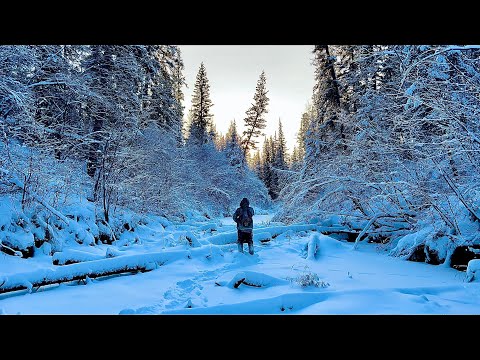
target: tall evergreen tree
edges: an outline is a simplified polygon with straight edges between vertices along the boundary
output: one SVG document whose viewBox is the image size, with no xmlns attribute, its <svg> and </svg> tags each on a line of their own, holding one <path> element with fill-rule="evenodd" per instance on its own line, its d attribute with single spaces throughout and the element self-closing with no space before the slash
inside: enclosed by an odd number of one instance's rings
<svg viewBox="0 0 480 360">
<path fill-rule="evenodd" d="M 261 170 L 262 164 L 260 152 L 261 151 L 257 150 L 254 155 L 252 159 L 252 168 L 257 176 L 258 177 L 261 179 Z"/>
<path fill-rule="evenodd" d="M 95 180 L 91 200 L 96 201 L 102 199 L 104 218 L 108 223 L 110 206 L 118 194 L 118 188 L 114 184 L 121 172 L 127 172 L 128 166 L 123 167 L 119 166 L 121 151 L 129 146 L 129 142 L 135 133 L 132 129 L 138 128 L 142 110 L 141 93 L 138 85 L 142 83 L 143 73 L 134 46 L 106 45 L 93 45 L 90 54 L 83 63 L 86 73 L 88 86 L 91 91 L 84 114 L 88 125 L 87 174 Z"/>
<path fill-rule="evenodd" d="M 266 81 L 265 73 L 263 70 L 257 83 L 256 90 L 254 97 L 254 103 L 246 112 L 246 118 L 244 119 L 245 125 L 245 129 L 243 133 L 243 138 L 242 145 L 245 157 L 249 150 L 257 149 L 255 148 L 257 143 L 256 138 L 263 135 L 262 131 L 266 126 L 266 120 L 264 116 L 268 111 L 267 107 L 269 100 L 267 96 Z"/>
<path fill-rule="evenodd" d="M 315 109 L 315 116 L 307 131 L 306 144 L 306 162 L 308 169 L 315 171 L 316 163 L 316 159 L 326 155 L 341 144 L 345 138 L 344 129 L 344 125 L 339 121 L 339 117 L 341 101 L 340 88 L 334 64 L 335 57 L 331 54 L 329 45 L 316 45 L 314 49 L 315 58 L 314 62 L 315 68 L 315 78 L 316 82 L 314 88 L 313 101 L 313 105 Z"/>
<path fill-rule="evenodd" d="M 272 199 L 277 198 L 279 194 L 287 180 L 286 175 L 283 170 L 288 169 L 287 158 L 288 155 L 287 152 L 286 142 L 281 121 L 279 120 L 278 137 L 275 133 L 275 137 L 272 143 L 273 150 L 272 175 L 272 180 L 270 188 L 271 192 Z"/>
<path fill-rule="evenodd" d="M 271 158 L 269 166 L 269 173 L 270 183 L 268 188 L 270 197 L 274 200 L 278 197 L 278 176 L 276 168 L 277 150 L 277 145 L 278 139 L 277 139 L 276 131 L 273 138 L 271 135 L 268 141 L 269 143 L 268 145 L 270 149 Z"/>
<path fill-rule="evenodd" d="M 276 173 L 275 166 L 275 162 L 277 158 L 277 141 L 276 137 L 269 136 L 271 137 L 265 138 L 263 145 L 263 158 L 261 162 L 260 171 L 260 178 L 264 183 L 268 190 L 269 196 L 273 199 L 278 198 L 278 177 Z"/>
<path fill-rule="evenodd" d="M 216 148 L 221 151 L 225 151 L 226 147 L 226 135 L 224 135 L 220 133 L 220 134 L 217 135 L 215 143 Z"/>
<path fill-rule="evenodd" d="M 239 168 L 244 162 L 244 156 L 243 152 L 241 148 L 240 141 L 236 127 L 236 123 L 234 119 L 230 124 L 228 131 L 225 137 L 225 152 L 231 166 Z"/>
<path fill-rule="evenodd" d="M 271 149 L 269 139 L 265 136 L 263 144 L 262 155 L 263 153 L 260 172 L 260 178 L 268 189 L 270 187 L 271 181 L 271 164 L 273 159 L 273 155 Z"/>
<path fill-rule="evenodd" d="M 289 158 L 289 167 L 293 170 L 299 170 L 302 164 L 302 158 L 300 155 L 299 147 L 295 146 L 294 147 L 291 155 Z"/>
<path fill-rule="evenodd" d="M 218 131 L 217 130 L 215 122 L 211 121 L 210 122 L 208 126 L 207 131 L 207 132 L 209 140 L 213 141 L 213 143 L 217 143 L 219 135 Z"/>
<path fill-rule="evenodd" d="M 29 86 L 32 90 L 35 103 L 35 114 L 36 136 L 35 147 L 40 148 L 46 148 L 53 150 L 57 159 L 66 155 L 65 150 L 72 147 L 70 138 L 63 135 L 81 129 L 78 104 L 82 101 L 81 95 L 87 91 L 80 73 L 72 68 L 71 61 L 77 60 L 73 46 L 68 47 L 64 45 L 41 45 L 33 47 L 37 61 Z"/>
<path fill-rule="evenodd" d="M 286 169 L 287 167 L 287 149 L 285 137 L 283 131 L 281 120 L 279 118 L 278 138 L 276 138 L 275 149 L 275 155 L 274 164 L 276 168 L 281 169 Z"/>
<path fill-rule="evenodd" d="M 86 73 L 89 81 L 89 88 L 93 90 L 91 98 L 84 112 L 84 117 L 91 120 L 91 141 L 88 147 L 87 166 L 87 173 L 91 178 L 95 175 L 98 165 L 98 157 L 101 141 L 104 135 L 103 131 L 107 122 L 113 118 L 114 114 L 109 108 L 109 104 L 105 101 L 106 93 L 109 88 L 109 80 L 114 67 L 113 46 L 96 45 L 92 46 L 90 55 L 84 60 L 83 67 L 87 69 Z"/>
<path fill-rule="evenodd" d="M 197 144 L 205 144 L 209 141 L 210 137 L 211 122 L 212 114 L 210 113 L 210 109 L 213 105 L 210 98 L 209 86 L 206 70 L 204 64 L 202 62 L 198 71 L 194 87 L 192 101 L 192 114 L 189 132 L 189 140 Z"/>
<path fill-rule="evenodd" d="M 184 95 L 182 89 L 185 84 L 185 78 L 183 74 L 184 66 L 183 60 L 182 59 L 180 50 L 176 45 L 175 50 L 172 76 L 174 96 L 176 100 L 177 108 L 177 113 L 180 119 L 184 118 L 183 117 L 183 113 L 184 107 L 183 108 Z"/>
<path fill-rule="evenodd" d="M 178 140 L 180 136 L 182 126 L 183 110 L 182 102 L 183 98 L 182 86 L 184 85 L 185 81 L 182 71 L 184 67 L 181 57 L 180 49 L 176 46 L 170 45 L 159 45 L 159 59 L 161 74 L 159 103 L 160 109 L 160 113 L 163 117 L 167 128 L 172 129 Z"/>
<path fill-rule="evenodd" d="M 305 153 L 306 138 L 308 129 L 310 125 L 313 120 L 315 112 L 313 106 L 309 103 L 306 107 L 305 111 L 302 115 L 300 123 L 300 127 L 296 139 L 298 144 L 297 149 L 298 155 L 297 153 L 298 160 L 303 160 Z"/>
</svg>

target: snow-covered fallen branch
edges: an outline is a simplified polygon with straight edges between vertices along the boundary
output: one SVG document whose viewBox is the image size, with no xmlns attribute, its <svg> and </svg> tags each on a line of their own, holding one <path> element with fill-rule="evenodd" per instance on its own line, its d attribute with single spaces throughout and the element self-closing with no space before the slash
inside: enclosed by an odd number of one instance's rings
<svg viewBox="0 0 480 360">
<path fill-rule="evenodd" d="M 217 245 L 223 245 L 227 244 L 234 243 L 237 241 L 238 236 L 236 231 L 234 232 L 226 232 L 206 238 L 211 243 Z"/>
<path fill-rule="evenodd" d="M 254 228 L 253 235 L 254 241 L 260 241 L 265 239 L 265 233 L 269 233 L 270 238 L 274 238 L 283 233 L 289 230 L 294 232 L 307 231 L 313 231 L 319 228 L 317 225 L 311 224 L 294 224 L 296 225 L 280 226 L 262 227 L 258 228 Z M 237 242 L 237 231 L 233 232 L 226 232 L 212 236 L 207 238 L 212 244 L 219 245 L 223 245 Z"/>
<path fill-rule="evenodd" d="M 243 272 L 237 273 L 227 285 L 227 287 L 232 288 L 238 288 L 242 284 L 254 287 L 268 287 L 281 285 L 285 285 L 289 283 L 288 281 L 265 274 L 251 271 L 245 271 Z"/>
<path fill-rule="evenodd" d="M 54 265 L 67 265 L 77 263 L 97 260 L 104 259 L 106 256 L 101 255 L 73 249 L 66 249 L 66 250 L 59 252 L 54 253 L 53 258 L 52 256 L 52 261 Z"/>
<path fill-rule="evenodd" d="M 201 247 L 202 245 L 194 234 L 190 231 L 186 231 L 183 235 L 188 242 L 189 246 L 196 248 Z"/>
<path fill-rule="evenodd" d="M 359 240 L 363 237 L 372 224 L 380 217 L 380 214 L 375 214 L 369 221 L 363 229 L 358 235 L 356 239 L 354 244 L 353 249 L 356 249 L 358 245 Z"/>
<path fill-rule="evenodd" d="M 262 242 L 262 243 L 271 241 L 272 240 L 272 236 L 270 232 L 262 232 L 254 234 L 254 241 L 258 242 Z"/>
<path fill-rule="evenodd" d="M 435 165 L 442 176 L 450 188 L 455 194 L 456 196 L 464 206 L 471 215 L 474 220 L 480 222 L 480 214 L 478 214 L 475 210 L 468 202 L 454 183 L 445 173 L 441 168 L 437 162 L 432 158 L 431 160 Z"/>
<path fill-rule="evenodd" d="M 40 269 L 33 272 L 10 275 L 0 276 L 0 293 L 3 293 L 26 289 L 31 291 L 33 288 L 47 285 L 86 279 L 85 277 L 94 278 L 130 272 L 147 271 L 152 270 L 167 263 L 175 261 L 186 257 L 194 250 L 205 252 L 205 249 L 193 249 L 189 250 L 178 250 L 155 253 L 123 256 L 67 265 L 53 269 Z"/>
<path fill-rule="evenodd" d="M 480 254 L 480 249 L 476 249 L 470 246 L 469 245 L 468 250 L 475 254 Z"/>
<path fill-rule="evenodd" d="M 17 256 L 22 257 L 23 255 L 21 251 L 15 250 L 8 246 L 4 244 L 0 241 L 0 247 L 1 247 L 8 250 L 9 251 L 14 255 Z"/>
</svg>

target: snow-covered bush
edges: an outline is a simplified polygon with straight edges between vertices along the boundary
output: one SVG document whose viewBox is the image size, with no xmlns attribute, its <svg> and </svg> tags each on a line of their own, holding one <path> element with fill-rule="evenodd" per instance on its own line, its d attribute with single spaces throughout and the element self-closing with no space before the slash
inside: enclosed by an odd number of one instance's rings
<svg viewBox="0 0 480 360">
<path fill-rule="evenodd" d="M 286 279 L 293 283 L 295 283 L 301 287 L 304 288 L 311 286 L 316 287 L 325 288 L 331 285 L 329 283 L 324 281 L 319 278 L 318 274 L 315 273 L 310 271 L 307 271 L 295 277 Z"/>
<path fill-rule="evenodd" d="M 327 46 L 315 47 L 316 83 L 313 96 L 313 112 L 306 117 L 307 121 L 301 129 L 300 146 L 305 153 L 301 166 L 297 168 L 279 195 L 284 204 L 273 220 L 288 222 L 302 221 L 321 223 L 333 214 L 340 214 L 344 225 L 360 231 L 369 225 L 365 232 L 365 239 L 385 243 L 403 239 L 392 254 L 403 256 L 425 245 L 425 260 L 430 255 L 447 260 L 455 247 L 466 244 L 478 244 L 479 239 L 469 229 L 477 229 L 480 222 L 480 155 L 480 102 L 477 95 L 480 85 L 479 46 L 415 46 L 405 45 Z M 417 234 L 426 226 L 433 226 L 436 235 L 413 242 L 403 237 L 409 233 Z"/>
</svg>

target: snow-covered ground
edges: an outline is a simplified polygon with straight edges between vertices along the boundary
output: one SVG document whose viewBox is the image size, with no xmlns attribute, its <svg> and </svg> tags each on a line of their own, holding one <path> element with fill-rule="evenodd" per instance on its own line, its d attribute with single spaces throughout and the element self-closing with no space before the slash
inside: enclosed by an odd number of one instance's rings
<svg viewBox="0 0 480 360">
<path fill-rule="evenodd" d="M 38 291 L 29 293 L 25 290 L 0 295 L 0 313 L 18 314 L 480 314 L 480 282 L 465 282 L 466 274 L 443 265 L 437 266 L 407 261 L 389 256 L 375 244 L 360 243 L 357 250 L 352 249 L 353 243 L 342 242 L 309 230 L 311 226 L 281 226 L 271 223 L 269 215 L 256 215 L 255 219 L 255 234 L 280 234 L 264 244 L 255 238 L 255 255 L 238 253 L 236 244 L 231 242 L 236 233 L 233 221 L 228 218 L 212 221 L 208 224 L 189 223 L 165 228 L 158 237 L 139 233 L 140 243 L 115 249 L 113 258 L 105 260 L 106 246 L 80 246 L 63 257 L 76 256 L 85 263 L 61 266 L 52 266 L 52 257 L 47 255 L 26 259 L 0 254 L 0 283 L 24 277 L 27 281 L 49 268 L 52 275 L 56 269 L 77 269 L 115 263 L 129 258 L 138 260 L 136 255 L 149 253 L 153 262 L 164 251 L 166 262 L 154 270 L 134 275 L 114 276 L 87 281 L 85 286 L 71 283 L 41 287 Z M 167 247 L 166 242 L 181 238 L 181 234 L 196 238 L 193 248 L 186 242 Z M 301 287 L 301 279 L 314 279 L 318 286 Z M 83 252 L 92 254 L 79 256 Z"/>
<path fill-rule="evenodd" d="M 254 215 L 255 227 L 269 225 L 271 222 L 271 218 L 274 216 L 271 214 L 262 214 L 260 215 Z M 231 226 L 235 226 L 235 222 L 234 222 L 232 217 L 225 217 L 227 218 L 223 218 L 219 219 L 219 222 L 223 225 Z"/>
</svg>

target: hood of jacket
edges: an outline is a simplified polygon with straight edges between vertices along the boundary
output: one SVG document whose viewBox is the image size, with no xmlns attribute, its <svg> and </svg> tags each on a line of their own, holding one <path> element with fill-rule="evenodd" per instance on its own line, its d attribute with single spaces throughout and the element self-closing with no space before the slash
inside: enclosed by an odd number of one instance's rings
<svg viewBox="0 0 480 360">
<path fill-rule="evenodd" d="M 243 198 L 240 203 L 240 207 L 243 208 L 248 208 L 249 206 L 249 200 L 247 198 Z"/>
</svg>

